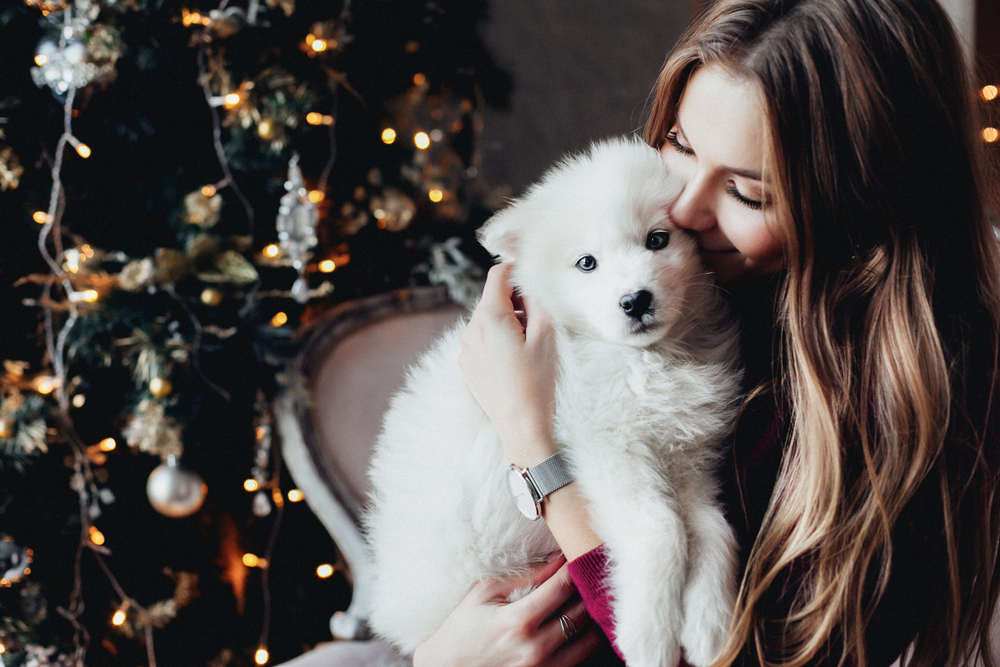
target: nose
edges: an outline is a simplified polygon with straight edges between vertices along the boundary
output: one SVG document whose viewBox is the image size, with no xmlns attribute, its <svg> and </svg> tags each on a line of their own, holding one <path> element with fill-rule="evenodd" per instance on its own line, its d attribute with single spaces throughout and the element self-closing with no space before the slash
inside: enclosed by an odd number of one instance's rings
<svg viewBox="0 0 1000 667">
<path fill-rule="evenodd" d="M 705 174 L 698 173 L 685 183 L 683 190 L 668 210 L 669 217 L 677 227 L 695 232 L 704 232 L 716 225 L 715 203 L 711 193 L 710 184 Z"/>
<path fill-rule="evenodd" d="M 619 305 L 628 316 L 636 320 L 640 320 L 649 310 L 652 302 L 652 294 L 648 291 L 644 290 L 640 290 L 625 296 L 620 300 Z"/>
</svg>

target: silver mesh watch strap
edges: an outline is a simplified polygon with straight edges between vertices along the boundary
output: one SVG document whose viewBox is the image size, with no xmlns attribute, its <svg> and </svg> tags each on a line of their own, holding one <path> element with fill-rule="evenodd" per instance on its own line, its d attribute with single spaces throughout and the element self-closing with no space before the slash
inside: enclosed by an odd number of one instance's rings
<svg viewBox="0 0 1000 667">
<path fill-rule="evenodd" d="M 532 482 L 539 494 L 540 498 L 544 498 L 556 490 L 573 481 L 566 470 L 559 452 L 557 452 L 537 465 L 525 471 L 530 477 Z"/>
</svg>

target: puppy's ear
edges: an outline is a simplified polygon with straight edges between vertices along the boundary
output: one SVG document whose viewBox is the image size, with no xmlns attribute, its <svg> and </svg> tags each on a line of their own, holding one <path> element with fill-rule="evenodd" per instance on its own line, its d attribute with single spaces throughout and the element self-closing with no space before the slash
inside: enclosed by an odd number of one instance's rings
<svg viewBox="0 0 1000 667">
<path fill-rule="evenodd" d="M 490 253 L 504 262 L 516 262 L 520 240 L 520 227 L 519 220 L 524 214 L 519 215 L 516 206 L 509 206 L 492 216 L 477 232 L 477 238 L 481 245 Z"/>
</svg>

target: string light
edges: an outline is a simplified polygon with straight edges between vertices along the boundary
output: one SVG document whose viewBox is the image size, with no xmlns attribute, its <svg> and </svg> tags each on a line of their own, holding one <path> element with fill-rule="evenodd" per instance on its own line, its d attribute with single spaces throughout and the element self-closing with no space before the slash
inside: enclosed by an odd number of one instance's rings
<svg viewBox="0 0 1000 667">
<path fill-rule="evenodd" d="M 186 9 L 182 9 L 182 23 L 185 27 L 189 27 L 192 25 L 203 25 L 208 26 L 211 22 L 211 18 L 204 16 L 197 12 L 190 12 Z"/>
<path fill-rule="evenodd" d="M 83 301 L 90 303 L 96 302 L 99 298 L 99 293 L 95 290 L 91 289 L 83 292 Z"/>
<path fill-rule="evenodd" d="M 267 663 L 269 659 L 269 655 L 267 650 L 263 646 L 256 651 L 255 656 L 255 662 L 259 665 L 263 665 Z"/>
<path fill-rule="evenodd" d="M 443 192 L 438 189 L 433 189 L 429 191 L 428 196 L 431 201 L 435 203 L 442 201 L 443 197 Z"/>
<path fill-rule="evenodd" d="M 124 610 L 120 609 L 115 612 L 112 618 L 112 625 L 119 626 L 123 625 L 126 619 L 126 614 Z"/>
<path fill-rule="evenodd" d="M 6 652 L 6 648 L 4 644 L 0 643 L 0 654 L 2 654 Z"/>
<path fill-rule="evenodd" d="M 383 142 L 388 145 L 392 144 L 395 140 L 397 135 L 395 130 L 392 128 L 387 128 L 382 131 L 381 137 Z"/>
<path fill-rule="evenodd" d="M 274 315 L 271 320 L 271 325 L 275 327 L 280 327 L 287 323 L 288 317 L 286 313 L 280 311 Z"/>
<path fill-rule="evenodd" d="M 91 156 L 92 152 L 89 146 L 81 142 L 74 136 L 70 135 L 68 138 L 69 143 L 73 146 L 79 155 L 84 158 L 88 158 Z"/>
<path fill-rule="evenodd" d="M 87 258 L 92 258 L 95 254 L 93 249 L 90 245 L 85 243 L 86 244 L 81 245 L 79 249 Z"/>
<path fill-rule="evenodd" d="M 336 263 L 332 260 L 328 259 L 326 260 L 322 260 L 318 265 L 319 270 L 324 273 L 329 273 L 333 272 L 336 268 Z"/>
<path fill-rule="evenodd" d="M 259 484 L 255 479 L 249 478 L 245 480 L 243 485 L 245 490 L 249 492 L 253 492 L 259 489 Z"/>
<path fill-rule="evenodd" d="M 243 555 L 242 560 L 243 564 L 247 567 L 256 567 L 259 565 L 260 561 L 259 557 L 252 553 L 247 553 Z"/>
<path fill-rule="evenodd" d="M 89 526 L 89 537 L 92 543 L 98 546 L 104 545 L 105 541 L 105 536 L 94 526 Z"/>
<path fill-rule="evenodd" d="M 320 190 L 312 190 L 308 192 L 308 198 L 310 202 L 315 204 L 320 202 L 325 199 L 325 194 Z"/>
<path fill-rule="evenodd" d="M 116 448 L 117 444 L 114 438 L 109 437 L 102 440 L 99 444 L 99 448 L 103 451 L 108 452 L 112 451 Z"/>
<path fill-rule="evenodd" d="M 36 211 L 32 217 L 35 222 L 39 224 L 44 224 L 48 222 L 49 218 L 48 214 L 44 211 Z"/>
<path fill-rule="evenodd" d="M 1000 94 L 1000 90 L 997 86 L 993 85 L 987 85 L 982 88 L 980 92 L 982 98 L 987 101 L 991 101 L 995 99 Z"/>
<path fill-rule="evenodd" d="M 58 384 L 58 382 L 55 378 L 47 376 L 43 376 L 35 379 L 35 389 L 39 394 L 46 395 L 52 393 Z"/>
<path fill-rule="evenodd" d="M 273 135 L 273 128 L 272 124 L 270 120 L 264 119 L 266 120 L 262 120 L 258 126 L 258 133 L 260 137 L 266 139 L 270 139 Z"/>
<path fill-rule="evenodd" d="M 427 133 L 423 132 L 418 132 L 414 137 L 414 143 L 417 148 L 422 150 L 428 148 L 430 144 L 430 138 Z"/>
<path fill-rule="evenodd" d="M 329 564 L 320 564 L 316 569 L 316 573 L 319 578 L 328 578 L 333 575 L 334 570 L 333 566 Z"/>
<path fill-rule="evenodd" d="M 309 112 L 306 117 L 307 124 L 318 126 L 319 125 L 332 125 L 334 121 L 333 115 L 324 115 L 317 112 Z"/>
<path fill-rule="evenodd" d="M 45 65 L 49 59 L 47 55 L 41 54 L 37 54 L 34 59 L 36 65 L 40 67 Z"/>
<path fill-rule="evenodd" d="M 277 257 L 280 252 L 280 248 L 275 244 L 270 244 L 264 248 L 263 252 L 265 256 L 272 258 Z"/>
<path fill-rule="evenodd" d="M 421 73 L 416 73 L 413 77 L 413 81 L 414 85 L 419 86 L 423 85 L 426 81 L 426 76 Z"/>
<path fill-rule="evenodd" d="M 984 139 L 987 143 L 992 143 L 997 141 L 1000 136 L 1000 132 L 995 128 L 991 127 L 987 127 L 982 131 L 982 135 Z"/>
<path fill-rule="evenodd" d="M 202 187 L 201 190 L 202 195 L 206 197 L 211 197 L 215 195 L 217 191 L 216 187 L 210 184 Z"/>
<path fill-rule="evenodd" d="M 239 94 L 235 93 L 230 93 L 225 96 L 225 105 L 227 109 L 235 106 L 239 104 L 241 99 Z"/>
<path fill-rule="evenodd" d="M 294 503 L 299 502 L 303 499 L 303 493 L 298 489 L 292 489 L 288 492 L 287 497 L 289 501 Z"/>
<path fill-rule="evenodd" d="M 74 407 L 79 408 L 83 407 L 86 401 L 86 396 L 83 394 L 77 394 L 73 396 L 71 403 Z"/>
<path fill-rule="evenodd" d="M 310 47 L 316 52 L 320 52 L 324 51 L 328 48 L 328 44 L 326 40 L 320 39 L 315 39 L 311 42 Z"/>
</svg>

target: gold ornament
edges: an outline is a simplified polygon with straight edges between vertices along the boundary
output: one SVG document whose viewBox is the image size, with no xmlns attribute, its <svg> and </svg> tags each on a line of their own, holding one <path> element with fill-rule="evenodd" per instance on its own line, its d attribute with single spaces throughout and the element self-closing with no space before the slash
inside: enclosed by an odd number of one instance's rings
<svg viewBox="0 0 1000 667">
<path fill-rule="evenodd" d="M 200 189 L 186 195 L 184 200 L 185 212 L 185 220 L 190 223 L 198 225 L 203 228 L 212 227 L 219 221 L 222 204 L 222 195 L 215 194 L 207 197 Z"/>
<path fill-rule="evenodd" d="M 213 288 L 206 288 L 201 292 L 200 299 L 203 304 L 210 306 L 217 306 L 223 301 L 223 295 L 220 290 Z"/>
<path fill-rule="evenodd" d="M 19 163 L 18 157 L 10 146 L 4 146 L 0 151 L 0 191 L 4 191 L 9 188 L 13 189 L 18 187 L 23 170 L 23 168 Z"/>
<path fill-rule="evenodd" d="M 157 250 L 155 259 L 156 267 L 156 281 L 159 283 L 174 283 L 186 276 L 189 271 L 189 267 L 188 262 L 184 254 L 177 250 L 166 248 L 161 248 Z"/>
<path fill-rule="evenodd" d="M 156 276 L 156 268 L 152 259 L 148 257 L 141 259 L 132 261 L 124 266 L 118 276 L 119 285 L 124 289 L 128 291 L 135 292 L 143 290 L 147 285 L 151 284 Z"/>
<path fill-rule="evenodd" d="M 172 391 L 172 384 L 168 379 L 160 377 L 153 377 L 149 383 L 149 390 L 152 395 L 158 398 L 163 398 L 169 395 Z"/>
<path fill-rule="evenodd" d="M 389 187 L 385 189 L 380 196 L 373 197 L 370 202 L 369 207 L 377 222 L 378 228 L 396 232 L 405 229 L 410 223 L 416 212 L 416 205 L 410 198 L 397 189 Z"/>
<path fill-rule="evenodd" d="M 179 456 L 182 452 L 183 448 L 180 438 L 181 428 L 173 418 L 166 416 L 163 405 L 150 399 L 143 399 L 136 408 L 128 424 L 122 431 L 128 445 L 144 452 L 160 456 L 165 458 L 171 455 Z"/>
</svg>

